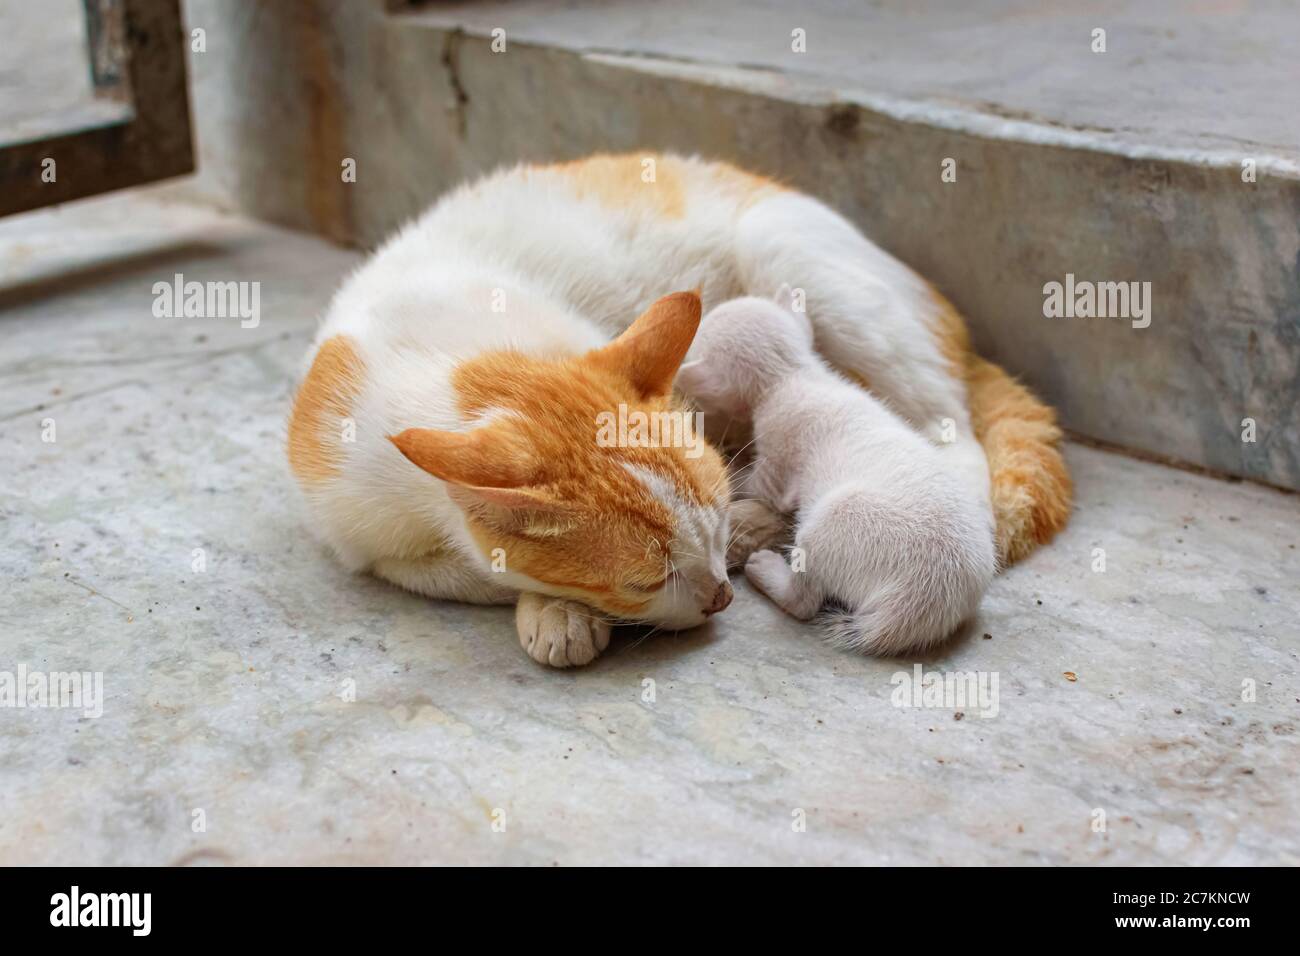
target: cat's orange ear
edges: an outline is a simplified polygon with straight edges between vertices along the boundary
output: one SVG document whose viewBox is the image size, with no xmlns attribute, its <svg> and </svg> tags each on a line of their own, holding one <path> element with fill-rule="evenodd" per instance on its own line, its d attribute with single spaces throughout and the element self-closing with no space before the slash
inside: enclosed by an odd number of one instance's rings
<svg viewBox="0 0 1300 956">
<path fill-rule="evenodd" d="M 573 509 L 529 484 L 538 477 L 530 456 L 512 436 L 489 426 L 462 433 L 432 429 L 413 428 L 388 437 L 409 461 L 448 484 L 448 494 L 464 511 L 500 531 L 536 535 L 556 534 L 570 526 Z"/>
<path fill-rule="evenodd" d="M 699 326 L 702 308 L 699 295 L 694 292 L 680 292 L 663 297 L 654 303 L 620 336 L 610 344 L 589 354 L 588 361 L 617 372 L 627 378 L 643 397 L 668 394 L 679 366 L 685 357 Z"/>
<path fill-rule="evenodd" d="M 453 484 L 501 489 L 516 488 L 529 484 L 535 470 L 526 449 L 520 447 L 517 438 L 507 432 L 487 426 L 464 432 L 455 432 L 437 429 L 411 428 L 388 438 L 409 461 L 436 477 Z"/>
</svg>

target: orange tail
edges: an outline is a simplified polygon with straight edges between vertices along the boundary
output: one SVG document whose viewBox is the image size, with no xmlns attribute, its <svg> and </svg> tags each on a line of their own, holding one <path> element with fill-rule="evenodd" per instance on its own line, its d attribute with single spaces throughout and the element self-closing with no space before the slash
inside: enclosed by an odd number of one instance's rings
<svg viewBox="0 0 1300 956">
<path fill-rule="evenodd" d="M 1062 432 L 1056 423 L 1054 412 L 999 367 L 968 352 L 965 369 L 973 426 L 988 458 L 999 558 L 1004 567 L 1028 555 L 1037 545 L 1048 542 L 1066 523 L 1071 510 L 1072 486 L 1061 452 Z"/>
</svg>

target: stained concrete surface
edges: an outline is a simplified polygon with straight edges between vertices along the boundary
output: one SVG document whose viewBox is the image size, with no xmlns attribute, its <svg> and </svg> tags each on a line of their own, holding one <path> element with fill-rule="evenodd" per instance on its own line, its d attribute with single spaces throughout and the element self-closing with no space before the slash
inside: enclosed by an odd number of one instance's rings
<svg viewBox="0 0 1300 956">
<path fill-rule="evenodd" d="M 1300 679 L 1300 511 L 1296 497 L 1247 483 L 1227 483 L 1080 446 L 1067 449 L 1080 504 L 1060 540 L 996 580 L 971 631 L 920 664 L 927 672 L 997 675 L 997 705 L 895 707 L 893 679 L 919 662 L 869 659 L 830 649 L 746 587 L 711 628 L 677 636 L 619 635 L 594 667 L 561 673 L 534 666 L 516 646 L 510 611 L 435 603 L 339 570 L 305 532 L 282 456 L 283 425 L 295 373 L 321 307 L 357 257 L 314 240 L 141 192 L 0 221 L 0 674 L 101 671 L 105 696 L 99 718 L 71 708 L 0 708 L 0 863 L 771 863 L 1300 863 Z M 242 329 L 237 319 L 154 317 L 152 286 L 179 273 L 191 281 L 261 281 L 261 324 Z"/>
</svg>

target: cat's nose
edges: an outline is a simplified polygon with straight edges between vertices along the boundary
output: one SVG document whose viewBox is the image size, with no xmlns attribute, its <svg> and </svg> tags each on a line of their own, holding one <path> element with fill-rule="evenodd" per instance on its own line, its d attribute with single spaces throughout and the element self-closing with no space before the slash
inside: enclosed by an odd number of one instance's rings
<svg viewBox="0 0 1300 956">
<path fill-rule="evenodd" d="M 703 610 L 706 615 L 716 614 L 726 609 L 733 600 L 734 593 L 729 581 L 723 580 L 719 585 L 713 596 L 711 603 Z"/>
</svg>

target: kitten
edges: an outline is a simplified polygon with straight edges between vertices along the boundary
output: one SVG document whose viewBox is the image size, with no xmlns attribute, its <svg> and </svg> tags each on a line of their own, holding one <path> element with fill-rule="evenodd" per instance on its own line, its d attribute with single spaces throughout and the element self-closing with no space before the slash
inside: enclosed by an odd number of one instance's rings
<svg viewBox="0 0 1300 956">
<path fill-rule="evenodd" d="M 674 628 L 693 627 L 726 604 L 725 566 L 732 511 L 724 466 L 712 449 L 601 447 L 594 416 L 628 410 L 655 413 L 675 410 L 669 384 L 698 324 L 701 299 L 672 290 L 699 288 L 705 307 L 745 294 L 771 294 L 783 276 L 805 288 L 821 355 L 847 373 L 866 380 L 914 429 L 929 436 L 953 422 L 971 488 L 993 498 L 1002 553 L 1014 559 L 1050 537 L 1068 515 L 1069 490 L 1052 411 L 971 350 L 960 317 L 932 288 L 825 205 L 778 183 L 720 163 L 669 155 L 627 154 L 504 169 L 452 191 L 382 246 L 336 293 L 310 352 L 288 427 L 289 464 L 307 503 L 310 527 L 350 569 L 369 572 L 430 598 L 517 605 L 518 639 L 531 658 L 556 667 L 589 662 L 607 645 L 611 621 L 642 620 Z M 767 526 L 741 504 L 735 544 L 750 542 Z"/>
<path fill-rule="evenodd" d="M 795 547 L 790 564 L 774 550 L 756 550 L 745 563 L 746 578 L 782 608 L 798 619 L 812 619 L 829 602 L 846 608 L 829 619 L 834 640 L 871 653 L 896 654 L 918 651 L 943 639 L 974 613 L 996 569 L 993 520 L 988 497 L 963 480 L 941 448 L 930 443 L 866 391 L 835 373 L 813 350 L 813 330 L 805 315 L 793 310 L 791 288 L 784 286 L 773 301 L 748 296 L 722 304 L 705 316 L 690 361 L 681 367 L 676 383 L 708 413 L 753 421 L 755 461 L 747 489 L 782 512 L 796 513 Z"/>
</svg>

